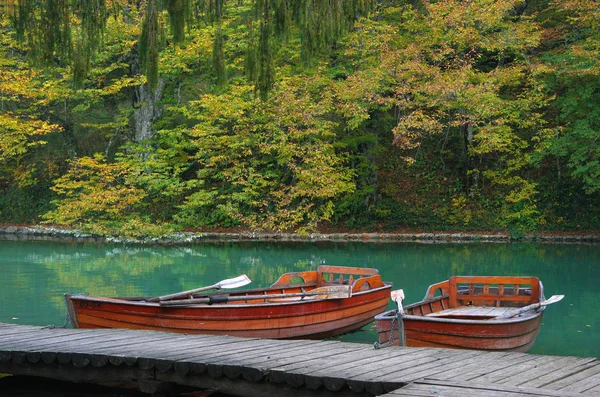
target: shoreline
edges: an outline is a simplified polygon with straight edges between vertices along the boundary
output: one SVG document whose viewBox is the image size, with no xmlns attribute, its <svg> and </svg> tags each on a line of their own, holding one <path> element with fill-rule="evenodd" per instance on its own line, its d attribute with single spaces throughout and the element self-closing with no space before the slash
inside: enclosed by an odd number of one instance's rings
<svg viewBox="0 0 600 397">
<path fill-rule="evenodd" d="M 514 238 L 507 233 L 493 232 L 409 232 L 404 231 L 392 232 L 343 232 L 302 234 L 292 233 L 252 232 L 245 231 L 193 232 L 179 232 L 166 237 L 157 238 L 135 239 L 97 236 L 70 229 L 42 226 L 28 226 L 4 225 L 0 228 L 0 240 L 30 240 L 84 242 L 109 243 L 120 243 L 168 245 L 190 244 L 208 242 L 245 242 L 252 241 L 275 242 L 353 242 L 376 243 L 414 242 L 427 243 L 472 242 L 496 242 L 500 243 L 515 242 L 593 243 L 600 243 L 600 232 L 593 232 L 527 234 L 519 238 Z"/>
</svg>

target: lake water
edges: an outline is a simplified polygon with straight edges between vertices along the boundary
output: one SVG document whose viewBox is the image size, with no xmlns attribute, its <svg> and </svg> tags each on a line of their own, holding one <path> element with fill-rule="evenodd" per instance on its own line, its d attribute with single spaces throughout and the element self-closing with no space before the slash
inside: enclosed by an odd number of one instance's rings
<svg viewBox="0 0 600 397">
<path fill-rule="evenodd" d="M 599 302 L 600 268 L 600 245 L 459 243 L 439 244 L 399 243 L 217 243 L 183 246 L 137 246 L 0 240 L 0 322 L 20 324 L 63 326 L 66 310 L 63 293 L 86 293 L 91 295 L 122 296 L 162 295 L 212 284 L 220 280 L 244 274 L 252 278 L 252 288 L 268 286 L 284 272 L 316 269 L 319 264 L 378 268 L 385 281 L 394 282 L 394 289 L 403 288 L 406 294 L 405 305 L 420 300 L 429 285 L 456 275 L 523 275 L 540 277 L 544 285 L 546 298 L 557 293 L 566 295 L 564 300 L 547 308 L 540 333 L 531 353 L 591 357 L 600 357 L 600 306 Z M 377 338 L 373 323 L 356 332 L 339 337 L 343 341 L 372 344 Z"/>
</svg>

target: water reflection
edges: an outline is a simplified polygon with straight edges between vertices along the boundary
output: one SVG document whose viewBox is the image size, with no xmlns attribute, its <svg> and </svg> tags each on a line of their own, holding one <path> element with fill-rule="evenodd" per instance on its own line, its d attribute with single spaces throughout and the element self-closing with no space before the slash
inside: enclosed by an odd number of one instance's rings
<svg viewBox="0 0 600 397">
<path fill-rule="evenodd" d="M 0 280 L 0 322 L 42 325 L 62 325 L 66 310 L 63 301 L 63 292 L 110 296 L 160 295 L 212 284 L 220 280 L 246 273 L 253 281 L 250 287 L 268 286 L 284 272 L 314 269 L 321 264 L 378 268 L 385 280 L 405 290 L 407 303 L 421 300 L 428 285 L 455 275 L 522 275 L 537 276 L 543 281 L 546 295 L 565 294 L 563 302 L 548 307 L 540 334 L 532 352 L 536 353 L 598 357 L 600 344 L 600 312 L 597 289 L 600 279 L 597 269 L 600 245 L 511 244 L 433 244 L 401 243 L 395 244 L 349 243 L 220 243 L 187 246 L 152 247 L 82 243 L 59 243 L 39 241 L 0 241 L 0 265 L 4 274 Z M 340 338 L 346 341 L 371 343 L 377 338 L 371 324 L 358 332 Z"/>
</svg>

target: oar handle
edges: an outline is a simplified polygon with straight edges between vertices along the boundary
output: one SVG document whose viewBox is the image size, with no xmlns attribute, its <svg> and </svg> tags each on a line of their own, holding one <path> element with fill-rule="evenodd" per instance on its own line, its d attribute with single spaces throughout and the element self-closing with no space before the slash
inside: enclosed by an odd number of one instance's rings
<svg viewBox="0 0 600 397">
<path fill-rule="evenodd" d="M 347 288 L 341 289 L 333 287 L 323 287 L 321 290 L 317 289 L 309 292 L 278 294 L 254 295 L 237 296 L 217 295 L 204 298 L 198 298 L 175 300 L 160 301 L 160 306 L 180 306 L 202 304 L 225 303 L 232 301 L 248 301 L 257 300 L 278 299 L 292 297 L 323 296 L 323 299 L 342 299 L 351 297 L 351 289 Z"/>
<path fill-rule="evenodd" d="M 212 289 L 220 289 L 220 284 L 214 284 L 214 285 L 202 287 L 190 290 L 180 292 L 166 295 L 153 298 L 147 300 L 153 302 L 166 301 L 192 295 L 196 293 Z"/>
<path fill-rule="evenodd" d="M 249 284 L 251 281 L 245 274 L 234 278 L 222 280 L 215 284 L 209 286 L 201 287 L 194 289 L 171 294 L 147 299 L 147 301 L 151 302 L 155 302 L 164 301 L 190 296 L 190 297 L 194 294 L 204 291 L 212 289 L 218 289 L 224 288 L 228 289 L 237 288 Z"/>
<path fill-rule="evenodd" d="M 554 295 L 546 300 L 542 302 L 532 304 L 521 308 L 517 310 L 512 312 L 508 312 L 498 317 L 499 318 L 511 318 L 528 312 L 533 311 L 545 306 L 558 302 L 564 298 L 564 295 Z"/>
</svg>

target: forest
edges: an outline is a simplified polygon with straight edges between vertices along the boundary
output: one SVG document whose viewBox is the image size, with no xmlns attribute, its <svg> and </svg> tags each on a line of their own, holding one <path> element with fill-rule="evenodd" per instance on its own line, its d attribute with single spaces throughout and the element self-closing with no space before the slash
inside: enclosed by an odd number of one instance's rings
<svg viewBox="0 0 600 397">
<path fill-rule="evenodd" d="M 0 0 L 0 224 L 53 224 L 105 236 L 157 237 L 181 230 L 219 230 L 232 228 L 309 233 L 321 230 L 504 230 L 517 237 L 525 233 L 598 230 L 600 215 L 600 1 L 593 0 Z"/>
</svg>

